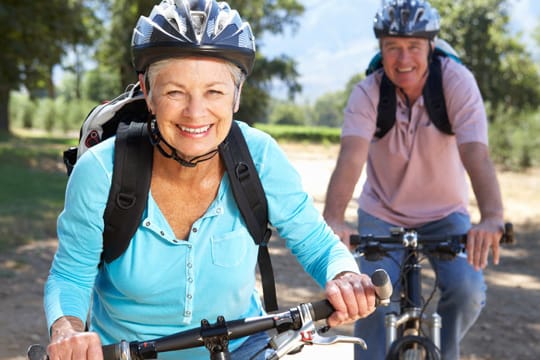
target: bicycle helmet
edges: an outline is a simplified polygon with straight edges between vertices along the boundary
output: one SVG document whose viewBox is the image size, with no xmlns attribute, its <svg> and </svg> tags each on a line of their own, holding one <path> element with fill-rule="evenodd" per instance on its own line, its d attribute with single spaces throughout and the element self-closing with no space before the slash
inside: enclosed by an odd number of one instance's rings
<svg viewBox="0 0 540 360">
<path fill-rule="evenodd" d="M 383 5 L 383 6 L 377 13 L 374 20 L 374 32 L 376 37 L 379 38 L 386 36 L 411 37 L 418 37 L 433 40 L 440 30 L 440 17 L 438 11 L 429 4 L 429 2 L 422 0 L 393 0 Z"/>
<path fill-rule="evenodd" d="M 155 5 L 149 16 L 141 16 L 133 32 L 132 41 L 132 54 L 135 70 L 139 73 L 144 73 L 151 63 L 168 58 L 187 55 L 217 57 L 231 62 L 236 65 L 247 75 L 251 72 L 255 57 L 255 40 L 250 26 L 247 22 L 243 22 L 237 11 L 230 8 L 226 2 L 218 2 L 214 0 L 163 0 L 160 4 Z"/>
</svg>

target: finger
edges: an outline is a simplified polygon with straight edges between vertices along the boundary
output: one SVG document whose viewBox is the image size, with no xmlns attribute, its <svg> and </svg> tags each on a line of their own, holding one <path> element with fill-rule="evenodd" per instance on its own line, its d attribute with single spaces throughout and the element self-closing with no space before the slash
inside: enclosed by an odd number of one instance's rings
<svg viewBox="0 0 540 360">
<path fill-rule="evenodd" d="M 494 265 L 498 265 L 499 263 L 500 255 L 499 251 L 500 247 L 499 240 L 497 239 L 495 239 L 492 244 L 493 260 Z"/>
<path fill-rule="evenodd" d="M 341 295 L 341 292 L 335 280 L 328 282 L 325 290 L 327 298 L 334 308 L 335 311 L 332 314 L 327 320 L 330 326 L 336 326 L 336 324 L 340 323 L 343 315 L 347 312 L 345 303 Z"/>
<path fill-rule="evenodd" d="M 480 269 L 482 265 L 482 260 L 483 252 L 482 254 L 483 247 L 482 234 L 480 233 L 476 233 L 475 236 L 474 257 L 473 263 L 476 270 Z"/>
<path fill-rule="evenodd" d="M 474 237 L 474 232 L 469 232 L 467 236 L 466 250 L 467 258 L 468 263 L 472 266 L 474 265 L 474 248 L 475 244 Z"/>
<path fill-rule="evenodd" d="M 482 243 L 481 258 L 481 263 L 480 265 L 482 269 L 486 269 L 488 262 L 488 258 L 491 245 L 491 243 L 487 237 L 483 238 L 481 242 Z"/>
</svg>

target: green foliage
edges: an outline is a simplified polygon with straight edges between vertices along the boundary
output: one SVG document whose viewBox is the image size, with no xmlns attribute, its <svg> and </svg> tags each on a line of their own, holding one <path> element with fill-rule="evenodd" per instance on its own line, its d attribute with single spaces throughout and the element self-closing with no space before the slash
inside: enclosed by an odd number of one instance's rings
<svg viewBox="0 0 540 360">
<path fill-rule="evenodd" d="M 306 142 L 315 143 L 339 143 L 341 130 L 337 128 L 324 127 L 306 126 L 282 125 L 272 124 L 256 124 L 256 128 L 257 128 L 269 134 L 277 140 L 280 141 Z"/>
<path fill-rule="evenodd" d="M 110 100 L 119 95 L 123 91 L 118 91 L 118 85 L 120 81 L 117 73 L 112 71 L 107 71 L 104 67 L 100 67 L 89 71 L 85 74 L 83 81 L 82 90 L 83 98 L 94 101 L 98 103 L 106 100 Z"/>
<path fill-rule="evenodd" d="M 301 125 L 306 124 L 306 114 L 301 107 L 291 102 L 285 102 L 281 101 L 273 105 L 272 110 L 269 117 L 269 121 L 271 124 L 288 125 Z"/>
<path fill-rule="evenodd" d="M 496 111 L 498 115 L 490 125 L 489 133 L 491 154 L 495 162 L 507 169 L 514 170 L 518 170 L 540 165 L 540 113 L 522 113 L 500 109 Z"/>
<path fill-rule="evenodd" d="M 540 101 L 540 76 L 530 54 L 519 40 L 518 35 L 512 35 L 508 28 L 509 24 L 508 7 L 512 4 L 505 0 L 433 0 L 432 4 L 441 12 L 441 37 L 449 42 L 456 50 L 466 65 L 475 75 L 484 98 L 495 109 L 502 107 L 524 110 L 536 110 Z"/>
<path fill-rule="evenodd" d="M 34 124 L 34 115 L 36 107 L 35 102 L 29 99 L 29 95 L 19 92 L 12 92 L 10 98 L 10 117 L 12 121 L 13 126 L 27 129 L 31 129 Z"/>
<path fill-rule="evenodd" d="M 49 132 L 78 133 L 83 121 L 91 109 L 99 103 L 88 100 L 75 100 L 68 101 L 63 98 L 58 98 L 54 101 L 46 98 L 32 101 L 27 95 L 17 92 L 12 92 L 10 99 L 11 117 L 11 124 L 13 128 L 38 129 L 45 130 Z"/>
<path fill-rule="evenodd" d="M 343 110 L 349 94 L 342 91 L 336 91 L 338 92 L 328 93 L 318 98 L 314 105 L 313 114 L 313 125 L 332 127 L 340 127 L 343 122 Z"/>
<path fill-rule="evenodd" d="M 60 159 L 61 150 L 68 145 L 61 139 L 25 138 L 11 136 L 0 138 L 0 173 L 10 175 L 0 177 L 0 251 L 13 246 L 20 245 L 33 240 L 47 240 L 56 236 L 55 220 L 63 205 L 64 192 L 67 178 Z"/>
</svg>

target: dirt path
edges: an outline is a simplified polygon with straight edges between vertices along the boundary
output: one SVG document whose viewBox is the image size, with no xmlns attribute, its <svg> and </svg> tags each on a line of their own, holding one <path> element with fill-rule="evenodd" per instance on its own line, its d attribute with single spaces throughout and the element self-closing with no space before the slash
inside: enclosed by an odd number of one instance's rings
<svg viewBox="0 0 540 360">
<path fill-rule="evenodd" d="M 488 286 L 488 301 L 485 309 L 477 322 L 463 342 L 463 360 L 517 359 L 521 360 L 538 359 L 540 352 L 540 314 L 537 310 L 540 300 L 540 213 L 538 190 L 540 186 L 540 169 L 528 174 L 501 174 L 500 179 L 508 219 L 514 222 L 518 239 L 518 245 L 503 249 L 501 264 L 486 271 Z M 55 240 L 31 244 L 0 254 L 0 346 L 3 350 L 0 360 L 23 360 L 28 345 L 34 343 L 47 343 L 47 337 L 42 307 L 42 293 L 43 285 L 56 245 Z M 320 298 L 321 292 L 283 247 L 283 242 L 274 238 L 271 250 L 277 281 L 279 302 L 282 308 L 287 308 L 303 301 L 309 301 Z M 327 182 L 334 165 L 337 147 L 283 146 L 301 173 L 306 188 L 312 195 L 317 206 L 322 209 Z M 353 353 L 348 345 L 324 348 L 308 348 L 300 355 L 290 358 L 300 360 L 321 356 L 325 357 L 348 358 Z M 347 212 L 347 217 L 351 222 L 355 222 L 355 206 L 352 202 Z M 351 334 L 351 326 L 344 326 L 337 331 L 344 334 Z"/>
</svg>

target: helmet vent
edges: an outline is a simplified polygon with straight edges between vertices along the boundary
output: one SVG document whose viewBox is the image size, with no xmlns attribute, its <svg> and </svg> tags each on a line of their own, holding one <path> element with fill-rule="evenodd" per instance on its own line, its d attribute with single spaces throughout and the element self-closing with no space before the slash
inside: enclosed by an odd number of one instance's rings
<svg viewBox="0 0 540 360">
<path fill-rule="evenodd" d="M 206 19 L 206 13 L 201 11 L 191 11 L 191 19 L 194 31 L 198 40 L 200 41 L 202 37 Z"/>
</svg>

